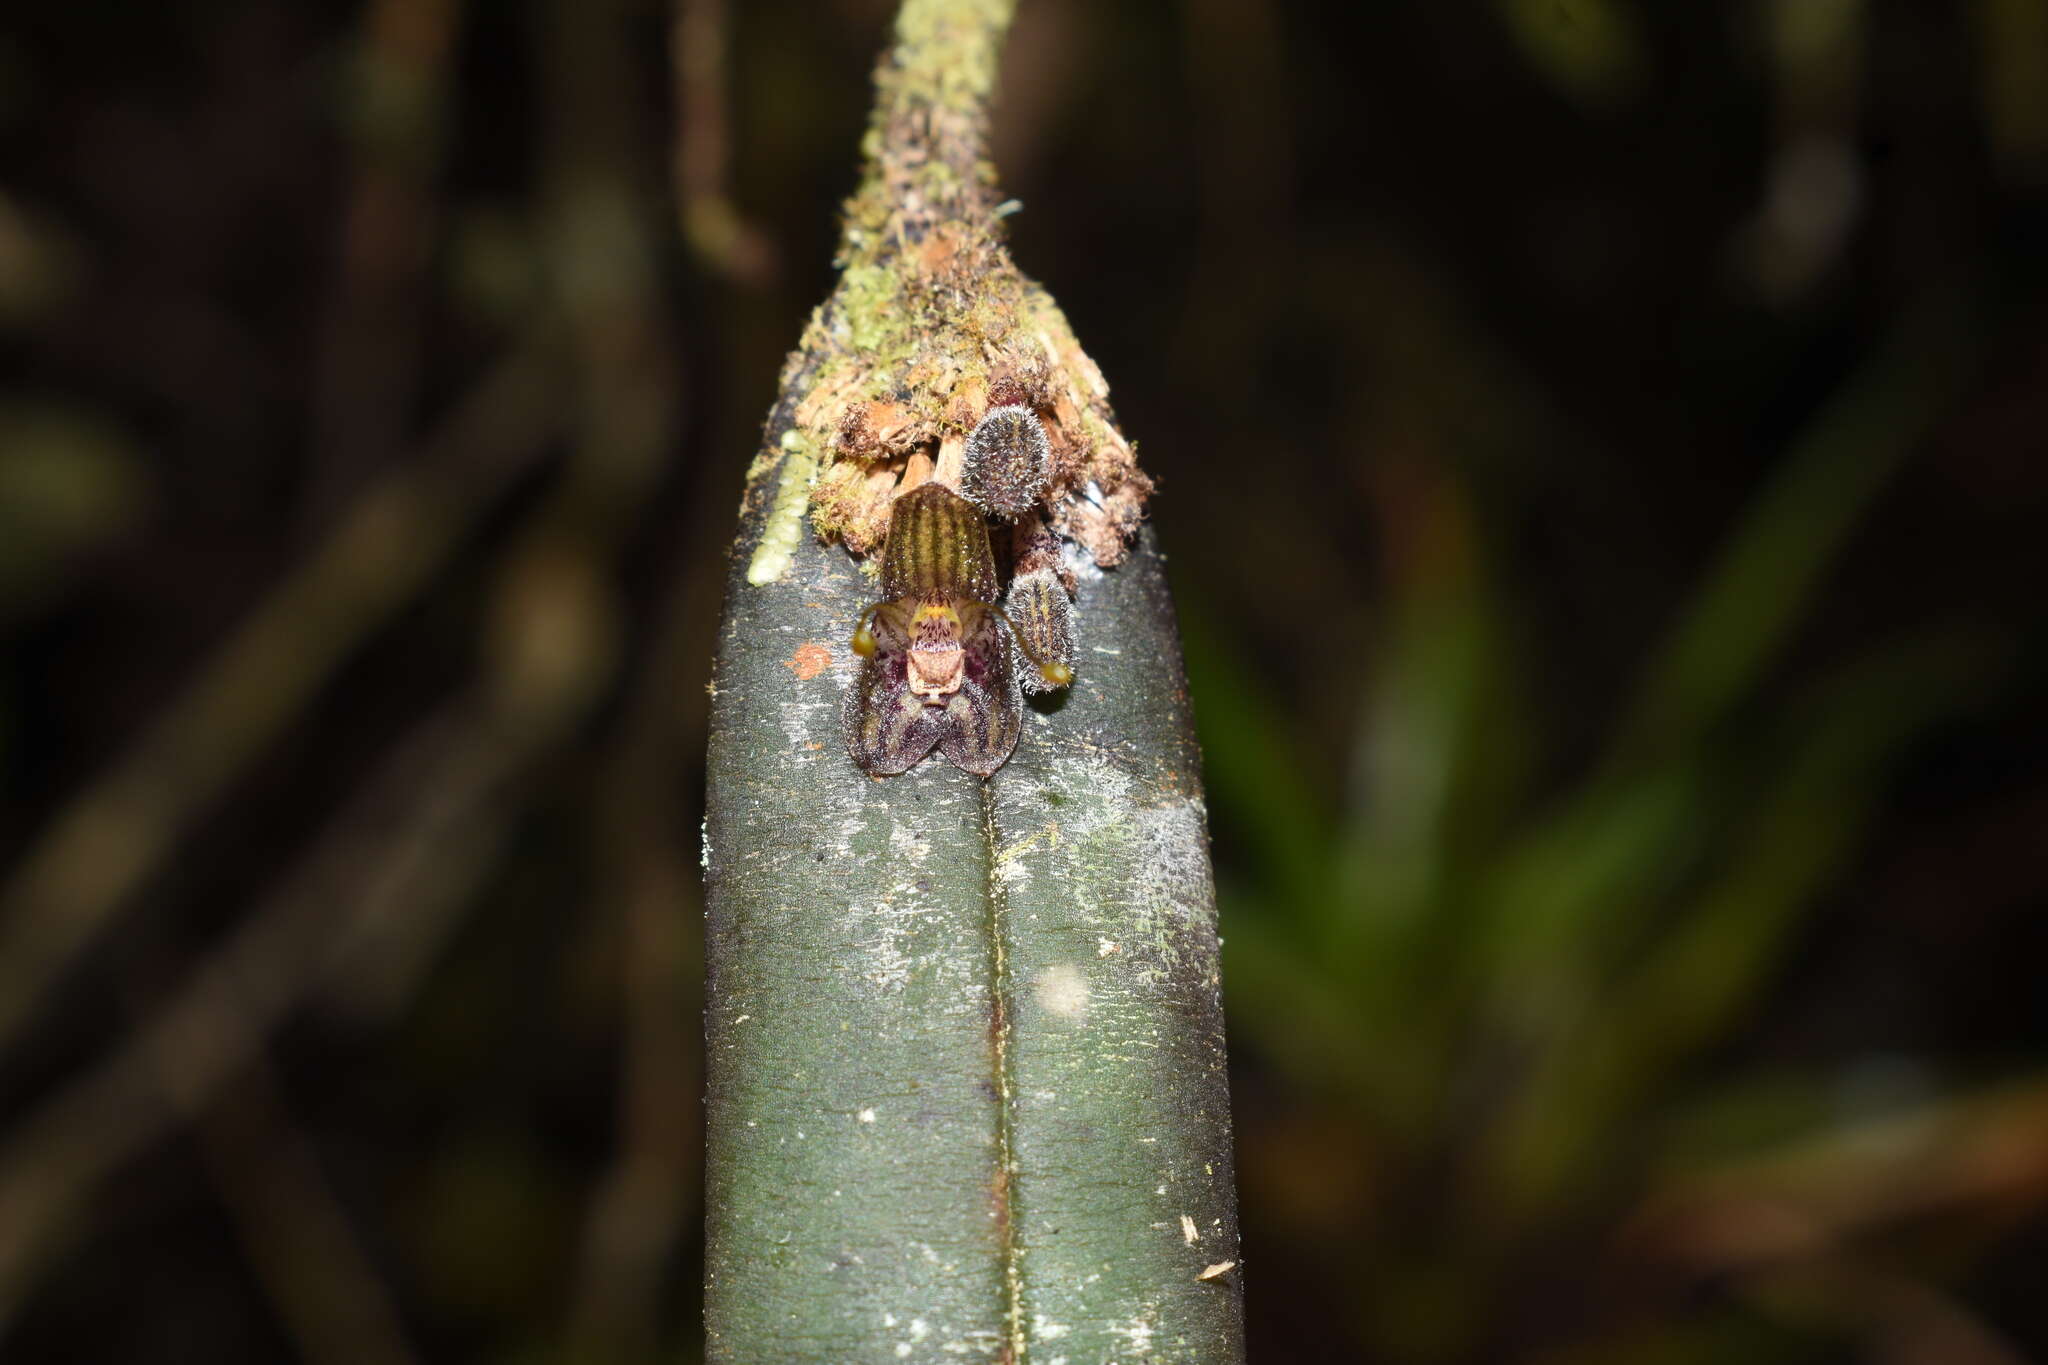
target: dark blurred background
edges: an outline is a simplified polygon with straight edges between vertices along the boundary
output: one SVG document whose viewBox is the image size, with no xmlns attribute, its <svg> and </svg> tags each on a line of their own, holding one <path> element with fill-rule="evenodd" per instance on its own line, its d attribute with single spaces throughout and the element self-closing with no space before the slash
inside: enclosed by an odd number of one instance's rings
<svg viewBox="0 0 2048 1365">
<path fill-rule="evenodd" d="M 1253 1358 L 1269 1362 L 2009 1362 L 2048 1359 L 2048 536 L 2048 3 L 1841 0 L 1290 3 L 1022 0 L 997 133 L 1018 258 L 1066 306 L 1154 475 L 1206 755 L 1223 913 Z M 706 681 L 734 506 L 782 356 L 820 298 L 890 7 L 882 0 L 366 0 L 17 6 L 0 33 L 0 1168 L 0 1358 L 10 1362 L 686 1362 L 699 1358 L 699 822 Z"/>
</svg>

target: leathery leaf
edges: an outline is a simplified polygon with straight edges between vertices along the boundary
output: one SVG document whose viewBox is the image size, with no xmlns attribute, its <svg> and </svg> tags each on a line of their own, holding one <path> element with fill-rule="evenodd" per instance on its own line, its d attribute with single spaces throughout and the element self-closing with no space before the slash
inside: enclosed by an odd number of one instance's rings
<svg viewBox="0 0 2048 1365">
<path fill-rule="evenodd" d="M 840 549 L 803 542 L 783 580 L 751 586 L 742 569 L 769 500 L 758 498 L 743 530 L 716 666 L 705 857 L 709 886 L 708 1326 L 712 1361 L 1129 1360 L 1229 1362 L 1241 1359 L 1238 1258 L 1213 899 L 1198 767 L 1170 602 L 1155 551 L 1142 541 L 1126 564 L 1079 587 L 1085 672 L 1058 711 L 1026 710 L 1024 736 L 1010 762 L 987 779 L 935 762 L 877 781 L 854 768 L 840 740 L 839 706 L 859 661 L 845 644 L 874 588 Z"/>
</svg>

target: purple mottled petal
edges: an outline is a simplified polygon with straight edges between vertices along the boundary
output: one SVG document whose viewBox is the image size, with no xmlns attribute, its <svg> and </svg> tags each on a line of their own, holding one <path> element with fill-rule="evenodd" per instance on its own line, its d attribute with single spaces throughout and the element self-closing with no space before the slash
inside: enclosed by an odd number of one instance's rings
<svg viewBox="0 0 2048 1365">
<path fill-rule="evenodd" d="M 926 756 L 949 728 L 944 710 L 925 706 L 910 693 L 904 651 L 886 647 L 867 660 L 844 698 L 841 724 L 851 759 L 862 771 L 879 777 L 903 772 Z"/>
<path fill-rule="evenodd" d="M 958 767 L 985 776 L 1000 768 L 1015 748 L 1022 727 L 1022 697 L 1019 683 L 1011 663 L 1011 645 L 1006 632 L 989 616 L 983 617 L 988 626 L 967 645 L 969 676 L 945 709 L 949 731 L 940 745 L 941 753 Z"/>
</svg>

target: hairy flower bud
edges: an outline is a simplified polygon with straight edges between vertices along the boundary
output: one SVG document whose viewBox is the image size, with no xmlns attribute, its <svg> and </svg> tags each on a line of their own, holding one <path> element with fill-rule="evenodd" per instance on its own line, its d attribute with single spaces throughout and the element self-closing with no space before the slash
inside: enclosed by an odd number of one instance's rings
<svg viewBox="0 0 2048 1365">
<path fill-rule="evenodd" d="M 1017 576 L 1006 597 L 1005 611 L 1028 665 L 1017 671 L 1024 690 L 1035 695 L 1067 686 L 1074 678 L 1075 638 L 1072 605 L 1056 574 L 1048 568 Z"/>
<path fill-rule="evenodd" d="M 961 480 L 964 493 L 985 511 L 1012 521 L 1033 507 L 1051 478 L 1050 444 L 1038 416 L 1025 405 L 1007 404 L 990 408 L 972 430 L 966 442 Z"/>
</svg>

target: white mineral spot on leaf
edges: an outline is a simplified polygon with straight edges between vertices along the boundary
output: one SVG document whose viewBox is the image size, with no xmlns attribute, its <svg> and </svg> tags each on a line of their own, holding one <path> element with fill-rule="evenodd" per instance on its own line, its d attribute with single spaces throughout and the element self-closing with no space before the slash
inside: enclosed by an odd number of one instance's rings
<svg viewBox="0 0 2048 1365">
<path fill-rule="evenodd" d="M 790 700 L 782 704 L 778 710 L 779 723 L 792 754 L 805 754 L 804 745 L 812 738 L 812 727 L 807 712 L 812 707 L 801 700 Z"/>
<path fill-rule="evenodd" d="M 1087 550 L 1072 542 L 1063 542 L 1061 553 L 1061 567 L 1078 581 L 1085 582 L 1101 581 L 1105 573 L 1095 562 L 1093 557 Z"/>
<path fill-rule="evenodd" d="M 876 1122 L 876 1111 L 871 1108 L 865 1108 L 859 1111 L 858 1118 L 859 1122 L 865 1124 L 872 1124 Z"/>
<path fill-rule="evenodd" d="M 1152 1339 L 1158 1329 L 1142 1314 L 1133 1318 L 1128 1326 L 1112 1326 L 1108 1330 L 1111 1334 L 1128 1337 L 1133 1352 L 1141 1356 L 1150 1355 Z"/>
<path fill-rule="evenodd" d="M 1028 877 L 1029 870 L 1023 859 L 1025 855 L 1041 848 L 1049 850 L 1058 848 L 1062 839 L 1058 822 L 1047 822 L 1042 828 L 998 851 L 995 859 L 997 876 L 1007 884 L 1022 881 Z"/>
<path fill-rule="evenodd" d="M 1068 1335 L 1072 1328 L 1066 1324 L 1050 1321 L 1042 1314 L 1034 1314 L 1033 1334 L 1037 1339 L 1052 1340 Z"/>
<path fill-rule="evenodd" d="M 1086 1017 L 1090 995 L 1088 983 L 1081 969 L 1076 964 L 1062 963 L 1047 967 L 1038 974 L 1034 986 L 1035 998 L 1042 1009 L 1059 1018 L 1076 1022 Z"/>
<path fill-rule="evenodd" d="M 1192 1245 L 1199 1239 L 1199 1233 L 1193 1218 L 1186 1214 L 1181 1214 L 1180 1220 L 1182 1235 L 1186 1244 Z"/>
<path fill-rule="evenodd" d="M 1237 1262 L 1233 1260 L 1208 1265 L 1195 1278 L 1202 1283 L 1218 1279 L 1236 1266 Z"/>
<path fill-rule="evenodd" d="M 1107 957 L 1119 951 L 1120 945 L 1112 940 L 1106 938 L 1098 940 L 1098 957 Z"/>
<path fill-rule="evenodd" d="M 915 830 L 900 821 L 892 821 L 889 839 L 892 856 L 915 863 L 921 863 L 928 858 L 932 850 L 931 844 L 919 838 Z"/>
</svg>

